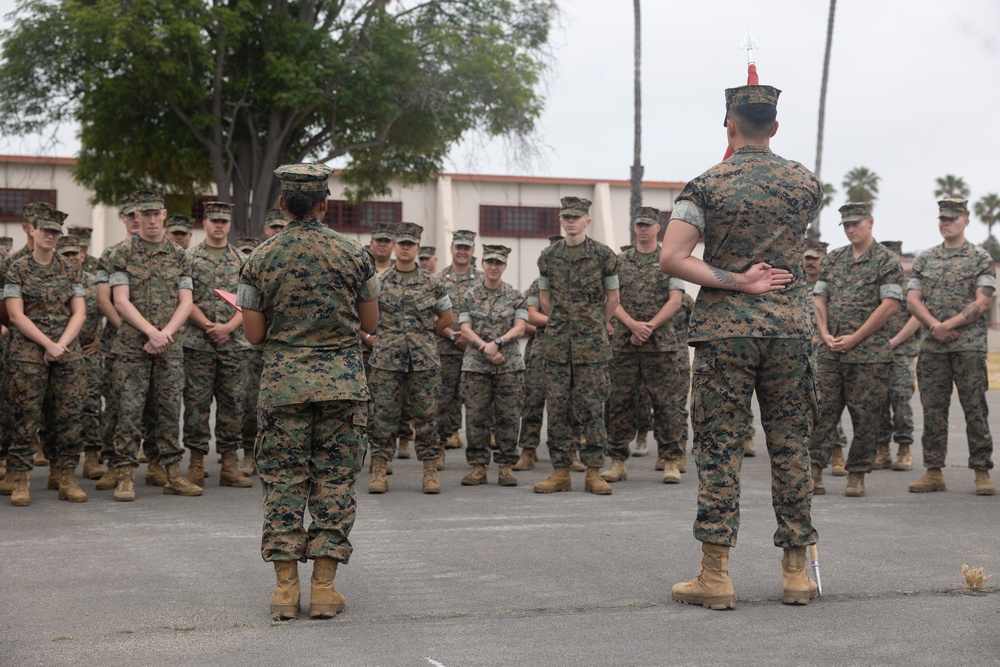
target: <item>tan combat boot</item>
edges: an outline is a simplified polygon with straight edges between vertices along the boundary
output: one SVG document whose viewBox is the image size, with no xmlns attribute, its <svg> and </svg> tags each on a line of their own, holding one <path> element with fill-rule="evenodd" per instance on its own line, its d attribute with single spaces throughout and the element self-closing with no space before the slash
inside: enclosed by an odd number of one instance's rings
<svg viewBox="0 0 1000 667">
<path fill-rule="evenodd" d="M 665 484 L 677 484 L 681 482 L 681 474 L 675 462 L 673 461 L 665 461 L 663 471 L 662 482 Z"/>
<path fill-rule="evenodd" d="M 137 454 L 137 459 L 140 464 L 149 462 L 149 456 L 148 458 L 144 449 L 140 448 Z"/>
<path fill-rule="evenodd" d="M 203 485 L 206 474 L 204 466 L 204 461 L 205 453 L 192 449 L 190 452 L 190 459 L 188 471 L 186 478 L 191 484 L 200 487 Z"/>
<path fill-rule="evenodd" d="M 0 481 L 0 495 L 8 496 L 11 495 L 16 486 L 16 472 L 12 467 L 8 466 L 6 470 L 6 473 L 2 481 Z"/>
<path fill-rule="evenodd" d="M 84 478 L 94 480 L 100 479 L 103 475 L 104 471 L 100 464 L 100 459 L 99 450 L 95 449 L 86 449 L 85 454 L 82 473 Z"/>
<path fill-rule="evenodd" d="M 585 485 L 583 489 L 596 495 L 611 495 L 613 491 L 612 487 L 600 476 L 600 468 L 596 467 L 586 468 Z"/>
<path fill-rule="evenodd" d="M 823 471 L 822 467 L 814 463 L 810 465 L 814 484 L 814 495 L 825 495 L 826 491 L 822 475 Z"/>
<path fill-rule="evenodd" d="M 239 472 L 246 477 L 251 477 L 257 474 L 257 468 L 255 459 L 252 450 L 244 449 L 242 459 L 238 467 Z"/>
<path fill-rule="evenodd" d="M 664 470 L 666 463 L 665 459 L 661 458 L 657 458 L 655 465 L 655 470 L 660 471 Z"/>
<path fill-rule="evenodd" d="M 832 476 L 847 476 L 846 466 L 843 454 L 843 448 L 840 446 L 832 446 L 830 458 L 831 472 Z"/>
<path fill-rule="evenodd" d="M 735 609 L 735 598 L 733 586 L 728 574 L 728 563 L 729 547 L 703 543 L 703 555 L 701 563 L 701 570 L 693 580 L 673 585 L 671 596 L 674 601 L 686 604 L 699 604 L 706 608 L 714 610 Z"/>
<path fill-rule="evenodd" d="M 346 601 L 343 595 L 335 589 L 334 582 L 339 562 L 331 558 L 315 558 L 311 581 L 311 587 L 309 613 L 310 618 L 332 618 L 346 609 Z"/>
<path fill-rule="evenodd" d="M 535 493 L 543 493 L 566 492 L 571 491 L 571 482 L 568 468 L 562 468 L 556 467 L 548 478 L 535 484 L 533 488 Z"/>
<path fill-rule="evenodd" d="M 6 458 L 0 457 L 0 478 L 5 478 L 7 473 L 7 467 Z"/>
<path fill-rule="evenodd" d="M 299 611 L 300 595 L 300 584 L 297 571 L 298 561 L 274 561 L 274 566 L 276 577 L 276 585 L 274 593 L 270 601 L 270 610 L 273 620 L 286 620 L 296 618 Z"/>
<path fill-rule="evenodd" d="M 445 466 L 445 455 L 446 453 L 444 448 L 441 449 L 441 454 L 435 461 L 435 469 L 438 471 L 444 470 Z"/>
<path fill-rule="evenodd" d="M 238 454 L 236 450 L 224 452 L 222 466 L 220 473 L 220 486 L 228 486 L 242 488 L 252 487 L 252 482 L 249 478 L 242 475 L 238 468 Z"/>
<path fill-rule="evenodd" d="M 488 483 L 487 477 L 486 466 L 481 464 L 474 464 L 471 472 L 464 476 L 461 481 L 461 485 L 466 486 L 470 486 L 484 484 Z"/>
<path fill-rule="evenodd" d="M 513 471 L 524 471 L 533 470 L 538 460 L 536 450 L 531 448 L 523 448 L 518 461 L 513 466 Z"/>
<path fill-rule="evenodd" d="M 35 452 L 33 460 L 33 465 L 36 467 L 44 467 L 49 465 L 49 462 L 41 450 Z"/>
<path fill-rule="evenodd" d="M 400 459 L 407 459 L 411 458 L 410 443 L 407 439 L 403 438 L 398 438 L 398 448 L 397 452 L 396 457 Z"/>
<path fill-rule="evenodd" d="M 502 486 L 517 486 L 518 482 L 512 471 L 512 467 L 509 465 L 499 465 L 498 484 Z"/>
<path fill-rule="evenodd" d="M 440 494 L 440 485 L 437 478 L 437 472 L 436 463 L 437 459 L 428 458 L 423 461 L 423 476 L 422 489 L 424 494 Z"/>
<path fill-rule="evenodd" d="M 686 452 L 682 452 L 681 456 L 676 462 L 677 468 L 679 472 L 683 474 L 686 473 Z"/>
<path fill-rule="evenodd" d="M 649 452 L 648 449 L 648 432 L 644 431 L 641 431 L 637 433 L 635 449 L 632 452 L 632 456 L 639 457 L 647 456 Z"/>
<path fill-rule="evenodd" d="M 627 480 L 627 470 L 624 460 L 619 458 L 612 458 L 611 466 L 599 476 L 605 481 L 611 483 Z"/>
<path fill-rule="evenodd" d="M 807 559 L 806 548 L 785 548 L 782 560 L 782 603 L 787 604 L 807 605 L 809 601 L 818 597 L 818 585 L 806 574 L 806 563 Z"/>
<path fill-rule="evenodd" d="M 456 449 L 462 447 L 462 441 L 460 436 L 459 431 L 456 430 L 448 437 L 444 445 L 445 448 L 450 449 Z"/>
<path fill-rule="evenodd" d="M 946 491 L 946 485 L 940 468 L 929 468 L 921 478 L 915 482 L 910 484 L 908 488 L 910 492 L 919 493 Z"/>
<path fill-rule="evenodd" d="M 907 471 L 912 470 L 912 456 L 910 450 L 910 446 L 906 444 L 900 444 L 898 448 L 896 461 L 892 465 L 892 470 L 897 471 Z"/>
<path fill-rule="evenodd" d="M 63 473 L 63 469 L 57 469 L 53 464 L 50 468 L 47 483 L 47 490 L 58 490 L 59 486 L 59 481 Z"/>
<path fill-rule="evenodd" d="M 745 437 L 744 442 L 744 457 L 756 457 L 756 452 L 755 445 L 752 437 Z"/>
<path fill-rule="evenodd" d="M 111 490 L 116 488 L 118 483 L 119 471 L 119 467 L 113 467 L 109 464 L 108 468 L 102 477 L 96 482 L 95 487 L 98 490 Z"/>
<path fill-rule="evenodd" d="M 573 472 L 585 472 L 587 468 L 582 464 L 579 458 L 579 451 L 574 449 L 572 462 L 570 466 L 569 470 Z M 579 436 L 582 438 L 585 436 Z"/>
<path fill-rule="evenodd" d="M 865 493 L 865 488 L 864 483 L 865 473 L 849 473 L 848 479 L 844 494 L 847 497 L 863 497 Z"/>
<path fill-rule="evenodd" d="M 58 499 L 76 503 L 80 503 L 87 502 L 88 498 L 86 494 L 79 485 L 76 478 L 74 469 L 65 469 L 60 476 L 58 491 Z"/>
<path fill-rule="evenodd" d="M 176 495 L 190 497 L 201 496 L 203 492 L 201 487 L 192 483 L 182 474 L 179 462 L 175 462 L 170 464 L 166 467 L 167 483 L 163 488 L 164 495 Z"/>
<path fill-rule="evenodd" d="M 11 493 L 11 505 L 21 507 L 30 505 L 30 471 L 14 471 L 14 487 Z"/>
<path fill-rule="evenodd" d="M 378 494 L 385 493 L 388 489 L 388 485 L 386 473 L 386 464 L 387 462 L 385 458 L 376 456 L 372 458 L 371 474 L 372 476 L 368 488 L 368 493 L 373 494 Z"/>
<path fill-rule="evenodd" d="M 977 469 L 975 472 L 975 491 L 976 495 L 995 495 L 996 491 L 995 485 L 991 482 L 988 470 L 984 469 Z"/>
<path fill-rule="evenodd" d="M 876 458 L 874 464 L 874 470 L 882 470 L 891 469 L 892 463 L 891 453 L 888 444 L 878 445 Z"/>
<path fill-rule="evenodd" d="M 115 473 L 116 485 L 114 493 L 114 500 L 121 502 L 130 502 L 135 500 L 134 475 L 134 468 L 130 465 L 115 467 Z"/>
<path fill-rule="evenodd" d="M 166 472 L 160 464 L 159 456 L 154 456 L 149 459 L 145 476 L 145 484 L 148 486 L 155 486 L 162 487 L 166 485 L 167 481 Z"/>
</svg>

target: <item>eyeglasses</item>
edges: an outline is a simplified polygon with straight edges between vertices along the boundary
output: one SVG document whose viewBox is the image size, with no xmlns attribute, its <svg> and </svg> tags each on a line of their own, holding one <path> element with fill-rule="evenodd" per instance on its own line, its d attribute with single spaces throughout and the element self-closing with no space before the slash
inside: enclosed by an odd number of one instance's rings
<svg viewBox="0 0 1000 667">
<path fill-rule="evenodd" d="M 48 236 L 60 237 L 63 233 L 59 230 L 51 229 L 45 228 L 47 229 L 41 229 L 39 230 L 43 235 Z"/>
</svg>

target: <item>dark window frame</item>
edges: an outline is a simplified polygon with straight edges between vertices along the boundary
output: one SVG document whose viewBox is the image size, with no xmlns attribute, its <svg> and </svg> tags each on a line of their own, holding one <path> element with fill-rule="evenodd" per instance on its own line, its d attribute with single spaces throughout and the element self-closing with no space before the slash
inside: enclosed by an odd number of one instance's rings
<svg viewBox="0 0 1000 667">
<path fill-rule="evenodd" d="M 365 201 L 353 203 L 346 200 L 329 199 L 327 211 L 323 221 L 330 228 L 343 233 L 371 234 L 372 223 L 381 222 L 399 223 L 403 221 L 402 212 L 402 202 L 392 201 Z"/>
<path fill-rule="evenodd" d="M 0 222 L 13 222 L 20 223 L 25 222 L 22 213 L 24 205 L 33 202 L 47 202 L 57 209 L 57 190 L 25 188 L 0 188 Z"/>
<path fill-rule="evenodd" d="M 545 238 L 561 233 L 559 218 L 559 207 L 497 205 L 481 204 L 479 208 L 479 232 L 481 236 L 527 238 Z"/>
</svg>

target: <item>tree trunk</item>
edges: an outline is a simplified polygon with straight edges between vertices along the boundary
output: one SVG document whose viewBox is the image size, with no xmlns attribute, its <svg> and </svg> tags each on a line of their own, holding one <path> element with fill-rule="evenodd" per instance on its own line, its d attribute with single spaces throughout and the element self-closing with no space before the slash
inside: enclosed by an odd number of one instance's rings
<svg viewBox="0 0 1000 667">
<path fill-rule="evenodd" d="M 634 160 L 631 169 L 631 194 L 629 218 L 629 237 L 632 243 L 635 244 L 634 231 L 634 220 L 635 210 L 642 205 L 642 181 L 645 170 L 641 164 L 641 136 L 642 132 L 641 113 L 641 17 L 640 10 L 641 0 L 634 0 L 634 20 L 635 24 L 634 55 Z"/>
<path fill-rule="evenodd" d="M 814 173 L 821 178 L 823 141 L 825 118 L 825 108 L 827 91 L 829 67 L 835 14 L 836 0 L 830 0 L 826 43 L 822 77 L 818 119 L 818 126 L 816 160 Z M 809 234 L 811 238 L 819 239 L 819 215 L 811 224 Z"/>
</svg>

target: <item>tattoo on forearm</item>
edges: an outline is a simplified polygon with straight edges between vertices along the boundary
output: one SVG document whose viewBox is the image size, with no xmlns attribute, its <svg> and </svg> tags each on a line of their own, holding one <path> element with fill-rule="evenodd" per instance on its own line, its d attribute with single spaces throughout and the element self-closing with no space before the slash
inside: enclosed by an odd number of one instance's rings
<svg viewBox="0 0 1000 667">
<path fill-rule="evenodd" d="M 983 287 L 979 288 L 981 289 L 983 293 L 986 297 L 991 298 L 995 292 L 995 288 L 993 287 Z"/>
<path fill-rule="evenodd" d="M 714 267 L 709 267 L 718 281 L 725 286 L 732 286 L 736 284 L 736 277 L 733 273 Z"/>
<path fill-rule="evenodd" d="M 826 325 L 826 318 L 823 312 L 818 308 L 814 306 L 814 312 L 817 323 L 818 324 Z"/>
<path fill-rule="evenodd" d="M 979 305 L 975 303 L 971 303 L 962 312 L 963 317 L 968 321 L 971 321 L 978 318 L 981 313 Z"/>
</svg>

